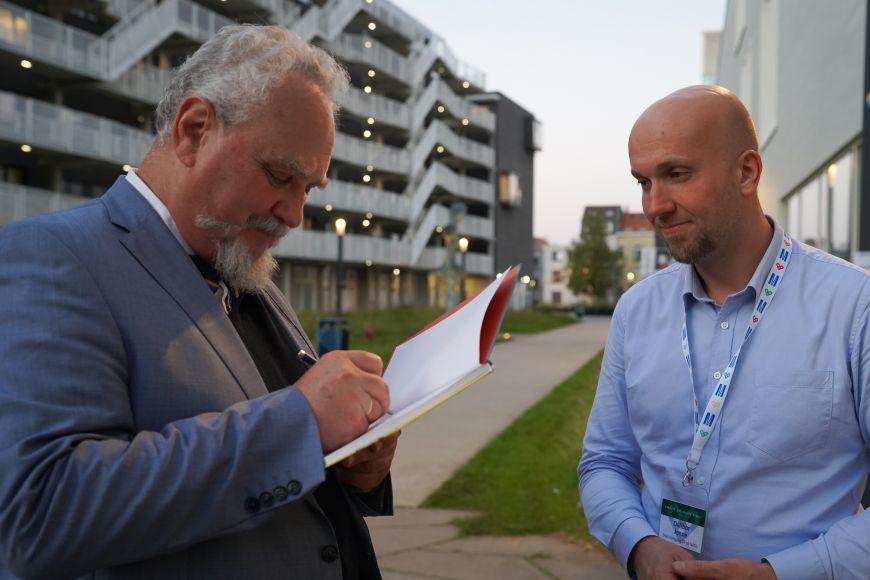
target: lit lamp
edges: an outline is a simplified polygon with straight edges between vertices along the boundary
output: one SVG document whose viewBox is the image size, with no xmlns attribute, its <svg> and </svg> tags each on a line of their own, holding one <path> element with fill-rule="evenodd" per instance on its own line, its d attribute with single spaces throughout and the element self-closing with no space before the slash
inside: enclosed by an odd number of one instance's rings
<svg viewBox="0 0 870 580">
<path fill-rule="evenodd" d="M 336 271 L 336 311 L 339 318 L 342 314 L 342 297 L 343 275 L 343 238 L 345 234 L 347 222 L 344 218 L 337 218 L 334 223 L 335 230 L 338 241 L 338 245 Z"/>
<path fill-rule="evenodd" d="M 626 279 L 629 285 L 633 284 L 633 283 L 635 279 L 635 273 L 630 271 L 626 273 Z"/>
<path fill-rule="evenodd" d="M 465 284 L 466 286 L 466 262 L 469 240 L 465 237 L 463 237 L 458 240 L 458 247 L 461 257 L 461 267 L 460 290 L 460 301 L 464 301 L 466 297 Z"/>
</svg>

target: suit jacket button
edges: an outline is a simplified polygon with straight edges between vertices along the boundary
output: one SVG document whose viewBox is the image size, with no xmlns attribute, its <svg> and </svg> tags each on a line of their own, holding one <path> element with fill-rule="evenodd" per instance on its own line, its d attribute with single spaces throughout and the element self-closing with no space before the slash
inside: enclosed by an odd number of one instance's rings
<svg viewBox="0 0 870 580">
<path fill-rule="evenodd" d="M 259 497 L 259 500 L 262 505 L 267 508 L 273 505 L 274 501 L 273 495 L 267 492 L 262 492 Z"/>
<path fill-rule="evenodd" d="M 291 480 L 287 485 L 287 489 L 291 495 L 299 495 L 302 489 L 301 483 L 296 480 Z"/>
<path fill-rule="evenodd" d="M 321 551 L 321 556 L 323 560 L 330 563 L 336 561 L 338 557 L 338 550 L 336 546 L 332 545 L 326 545 Z"/>
<path fill-rule="evenodd" d="M 273 494 L 276 499 L 280 502 L 285 501 L 288 497 L 288 490 L 283 486 L 278 486 L 273 489 Z"/>
<path fill-rule="evenodd" d="M 257 513 L 260 509 L 260 501 L 256 498 L 250 497 L 245 500 L 244 506 L 246 510 L 250 513 Z"/>
</svg>

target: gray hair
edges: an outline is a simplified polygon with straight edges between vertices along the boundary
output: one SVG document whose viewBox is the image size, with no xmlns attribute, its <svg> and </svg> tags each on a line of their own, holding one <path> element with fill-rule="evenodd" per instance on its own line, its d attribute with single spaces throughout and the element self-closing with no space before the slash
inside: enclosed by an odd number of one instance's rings
<svg viewBox="0 0 870 580">
<path fill-rule="evenodd" d="M 334 116 L 338 113 L 340 99 L 347 89 L 349 82 L 348 73 L 334 58 L 321 49 L 306 43 L 286 29 L 278 26 L 261 26 L 246 24 L 223 27 L 194 53 L 177 69 L 156 109 L 155 122 L 158 140 L 165 142 L 168 138 L 173 121 L 183 100 L 190 96 L 200 96 L 209 101 L 214 108 L 218 121 L 227 126 L 236 125 L 250 118 L 258 106 L 263 104 L 272 90 L 292 73 L 299 73 L 314 82 L 324 92 Z"/>
</svg>

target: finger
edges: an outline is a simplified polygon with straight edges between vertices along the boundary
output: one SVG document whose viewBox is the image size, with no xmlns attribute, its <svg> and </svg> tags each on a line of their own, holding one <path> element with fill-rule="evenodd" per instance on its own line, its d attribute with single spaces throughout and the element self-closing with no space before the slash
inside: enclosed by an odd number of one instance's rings
<svg viewBox="0 0 870 580">
<path fill-rule="evenodd" d="M 683 560 L 673 562 L 672 567 L 673 571 L 678 575 L 688 579 L 703 578 L 715 578 L 720 571 L 718 563 L 710 561 Z"/>
<path fill-rule="evenodd" d="M 357 350 L 350 350 L 348 351 L 343 351 L 349 360 L 357 367 L 366 372 L 374 374 L 380 377 L 382 375 L 383 365 L 382 359 L 377 355 L 369 352 Z"/>
<path fill-rule="evenodd" d="M 366 416 L 371 420 L 376 419 L 382 415 L 389 409 L 390 403 L 390 396 L 387 384 L 379 378 L 373 378 L 370 380 L 365 380 L 361 381 L 361 386 L 373 401 L 376 405 L 369 406 Z"/>
</svg>

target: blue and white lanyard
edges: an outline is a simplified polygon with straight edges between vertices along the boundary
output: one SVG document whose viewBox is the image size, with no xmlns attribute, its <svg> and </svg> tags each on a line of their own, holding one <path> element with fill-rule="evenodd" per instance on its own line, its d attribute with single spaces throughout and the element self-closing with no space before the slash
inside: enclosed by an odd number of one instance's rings
<svg viewBox="0 0 870 580">
<path fill-rule="evenodd" d="M 699 416 L 691 358 L 685 312 L 682 330 L 682 346 L 684 357 L 688 366 L 693 392 L 695 430 L 691 450 L 686 461 L 686 471 L 682 485 L 687 485 L 693 481 L 693 469 L 697 468 L 703 450 L 718 423 L 741 352 L 763 317 L 774 297 L 787 267 L 791 252 L 792 241 L 784 235 L 779 253 L 771 269 L 759 297 L 740 346 L 729 361 L 704 411 L 703 419 Z"/>
</svg>

